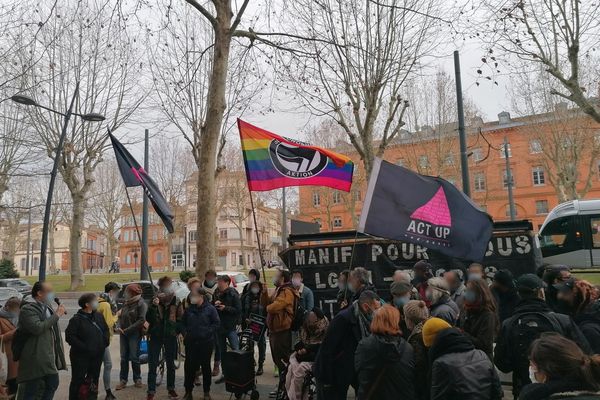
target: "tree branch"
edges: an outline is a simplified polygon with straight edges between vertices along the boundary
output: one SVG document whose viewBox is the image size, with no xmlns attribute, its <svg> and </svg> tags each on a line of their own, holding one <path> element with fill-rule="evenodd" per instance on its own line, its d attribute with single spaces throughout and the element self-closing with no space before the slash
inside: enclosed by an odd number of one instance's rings
<svg viewBox="0 0 600 400">
<path fill-rule="evenodd" d="M 244 0 L 244 1 L 238 12 L 236 17 L 234 21 L 231 26 L 230 31 L 232 34 L 236 30 L 246 9 L 249 2 L 249 0 Z"/>
<path fill-rule="evenodd" d="M 217 21 L 215 17 L 203 6 L 200 4 L 195 0 L 186 0 L 186 2 L 196 9 L 210 22 L 214 29 L 215 28 L 217 27 Z"/>
</svg>

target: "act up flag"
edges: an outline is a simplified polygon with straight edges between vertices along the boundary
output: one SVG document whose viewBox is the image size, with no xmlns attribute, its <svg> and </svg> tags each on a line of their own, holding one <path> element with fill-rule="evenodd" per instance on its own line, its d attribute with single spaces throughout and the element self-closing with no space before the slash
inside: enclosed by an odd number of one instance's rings
<svg viewBox="0 0 600 400">
<path fill-rule="evenodd" d="M 353 174 L 353 163 L 347 156 L 319 147 L 299 143 L 277 135 L 238 119 L 238 125 L 242 147 L 248 184 L 251 191 L 263 191 L 290 186 L 301 186 L 305 185 L 320 186 L 325 186 L 344 191 L 350 191 Z"/>
<path fill-rule="evenodd" d="M 414 243 L 450 256 L 478 262 L 483 258 L 492 234 L 493 222 L 490 216 L 481 210 L 466 196 L 451 183 L 441 178 L 420 175 L 410 170 L 379 159 L 375 159 L 362 212 L 358 230 L 374 236 Z"/>
<path fill-rule="evenodd" d="M 169 233 L 173 233 L 174 229 L 173 222 L 174 216 L 168 204 L 157 185 L 138 162 L 133 157 L 123 145 L 109 131 L 108 133 L 111 140 L 120 172 L 126 187 L 131 187 L 142 186 L 155 211 L 159 216 L 167 229 Z"/>
</svg>

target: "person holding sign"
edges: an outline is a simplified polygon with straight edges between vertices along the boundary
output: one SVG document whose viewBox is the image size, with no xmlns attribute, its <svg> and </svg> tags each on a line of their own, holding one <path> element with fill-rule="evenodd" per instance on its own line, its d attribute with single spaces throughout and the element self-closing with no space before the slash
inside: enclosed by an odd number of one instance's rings
<svg viewBox="0 0 600 400">
<path fill-rule="evenodd" d="M 248 329 L 251 324 L 251 317 L 257 315 L 266 318 L 267 313 L 265 308 L 261 303 L 261 297 L 263 290 L 263 286 L 261 282 L 256 280 L 247 285 L 247 293 L 242 296 L 242 325 L 244 329 Z M 263 374 L 263 367 L 266 356 L 266 338 L 264 334 L 262 334 L 257 342 L 259 355 L 258 364 L 256 372 L 256 375 L 259 376 Z"/>
</svg>

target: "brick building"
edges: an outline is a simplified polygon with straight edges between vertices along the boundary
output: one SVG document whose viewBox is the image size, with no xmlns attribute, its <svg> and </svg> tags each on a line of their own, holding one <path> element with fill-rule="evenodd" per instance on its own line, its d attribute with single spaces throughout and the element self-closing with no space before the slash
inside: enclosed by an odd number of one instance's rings
<svg viewBox="0 0 600 400">
<path fill-rule="evenodd" d="M 549 211 L 561 202 L 576 198 L 600 198 L 600 126 L 581 112 L 569 108 L 564 104 L 559 104 L 553 112 L 517 118 L 512 118 L 508 112 L 499 113 L 497 121 L 485 122 L 479 118 L 472 119 L 467 128 L 471 198 L 496 220 L 509 220 L 508 187 L 506 161 L 504 154 L 504 139 L 508 141 L 509 162 L 512 175 L 517 219 L 532 219 L 535 228 L 539 229 Z M 386 150 L 384 159 L 427 175 L 440 176 L 462 188 L 458 139 L 455 123 L 433 128 L 426 126 L 415 133 L 404 131 Z M 355 229 L 358 221 L 367 184 L 367 179 L 359 157 L 349 144 L 340 145 L 337 150 L 348 155 L 355 161 L 356 169 L 352 191 L 347 193 L 320 187 L 300 187 L 300 219 L 321 223 L 321 231 L 347 230 Z"/>
</svg>

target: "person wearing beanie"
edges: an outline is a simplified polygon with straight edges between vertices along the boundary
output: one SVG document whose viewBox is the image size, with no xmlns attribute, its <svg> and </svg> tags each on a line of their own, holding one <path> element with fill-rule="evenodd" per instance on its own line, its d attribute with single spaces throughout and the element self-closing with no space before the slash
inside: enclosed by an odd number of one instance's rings
<svg viewBox="0 0 600 400">
<path fill-rule="evenodd" d="M 425 301 L 429 308 L 430 304 L 426 297 L 426 293 L 428 284 L 428 280 L 434 276 L 432 272 L 433 268 L 431 264 L 423 260 L 421 260 L 414 264 L 413 269 L 413 273 L 414 277 L 411 283 L 416 288 L 420 298 Z"/>
<path fill-rule="evenodd" d="M 430 278 L 427 282 L 427 286 L 426 297 L 430 304 L 430 313 L 432 317 L 437 317 L 443 319 L 451 325 L 456 325 L 460 312 L 458 307 L 455 302 L 451 300 L 448 284 L 444 278 L 438 277 Z"/>
<path fill-rule="evenodd" d="M 492 284 L 490 288 L 495 299 L 497 307 L 497 312 L 500 323 L 512 316 L 516 306 L 520 300 L 515 284 L 513 274 L 508 270 L 504 269 L 496 272 L 492 279 Z"/>
<path fill-rule="evenodd" d="M 428 349 L 425 345 L 423 339 L 423 326 L 429 317 L 429 311 L 424 301 L 416 300 L 410 300 L 403 308 L 403 312 L 405 320 L 405 324 L 409 333 L 407 341 L 412 346 L 415 357 L 415 391 L 417 400 L 429 400 L 429 382 L 428 378 L 429 372 Z"/>
<path fill-rule="evenodd" d="M 431 388 L 430 399 L 497 400 L 502 399 L 503 392 L 499 377 L 494 366 L 486 354 L 481 350 L 475 349 L 473 342 L 457 328 L 452 328 L 444 321 L 433 317 L 424 324 L 423 331 L 425 344 L 430 347 L 429 352 L 429 357 L 431 364 Z"/>
</svg>

